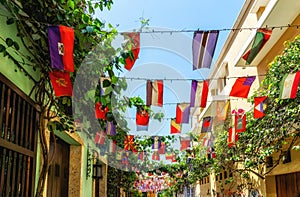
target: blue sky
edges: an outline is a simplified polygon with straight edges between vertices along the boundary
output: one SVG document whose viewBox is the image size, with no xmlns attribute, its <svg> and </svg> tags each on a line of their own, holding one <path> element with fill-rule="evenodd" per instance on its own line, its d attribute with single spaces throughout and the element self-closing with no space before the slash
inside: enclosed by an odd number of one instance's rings
<svg viewBox="0 0 300 197">
<path fill-rule="evenodd" d="M 192 70 L 192 45 L 193 31 L 186 33 L 161 33 L 141 34 L 141 51 L 132 71 L 126 71 L 119 75 L 131 78 L 141 77 L 151 79 L 188 79 L 186 80 L 165 80 L 164 104 L 163 108 L 152 108 L 156 111 L 161 111 L 165 113 L 166 120 L 160 122 L 153 120 L 150 123 L 148 135 L 168 135 L 170 130 L 170 118 L 175 116 L 176 105 L 171 103 L 184 102 L 189 102 L 190 90 L 191 79 L 203 79 L 207 78 L 210 71 L 209 69 Z M 140 26 L 139 18 L 149 19 L 149 30 L 212 30 L 232 27 L 244 2 L 240 0 L 232 0 L 228 1 L 216 0 L 188 0 L 184 1 L 168 0 L 115 0 L 111 10 L 97 13 L 96 16 L 107 23 L 111 23 L 120 32 L 137 30 Z M 140 80 L 128 80 L 129 89 L 124 93 L 128 96 L 137 96 L 146 97 L 145 88 L 146 81 Z M 229 31 L 221 31 L 219 37 L 212 65 L 212 67 L 228 35 Z M 132 134 L 135 134 L 135 119 L 129 120 L 128 122 Z M 129 110 L 126 116 L 135 118 L 135 110 Z M 188 132 L 190 128 L 190 124 L 184 126 L 184 132 Z M 121 36 L 118 42 L 122 42 Z"/>
</svg>

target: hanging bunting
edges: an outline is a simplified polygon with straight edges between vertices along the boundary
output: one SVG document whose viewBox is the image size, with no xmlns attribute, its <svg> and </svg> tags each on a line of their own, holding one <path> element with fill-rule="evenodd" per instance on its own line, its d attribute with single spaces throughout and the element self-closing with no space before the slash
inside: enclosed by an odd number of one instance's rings
<svg viewBox="0 0 300 197">
<path fill-rule="evenodd" d="M 253 117 L 256 118 L 261 118 L 265 116 L 265 113 L 264 112 L 267 107 L 267 98 L 269 97 L 265 96 L 261 96 L 263 97 L 255 97 L 254 100 L 254 110 Z"/>
<path fill-rule="evenodd" d="M 160 161 L 158 160 L 160 160 L 160 156 L 157 151 L 153 151 L 152 156 L 152 160 Z"/>
<path fill-rule="evenodd" d="M 190 104 L 188 103 L 178 103 L 176 107 L 176 123 L 189 123 L 190 106 Z"/>
<path fill-rule="evenodd" d="M 137 131 L 146 131 L 148 130 L 149 118 L 149 112 L 148 114 L 147 110 L 143 109 L 142 107 L 138 107 L 137 110 L 136 115 L 136 119 Z"/>
<path fill-rule="evenodd" d="M 161 137 L 159 136 L 154 136 L 152 137 L 153 141 L 152 148 L 154 150 L 158 150 L 161 146 Z"/>
<path fill-rule="evenodd" d="M 200 81 L 192 80 L 191 90 L 190 103 L 190 107 L 199 107 L 204 108 L 206 107 L 208 92 L 208 81 Z"/>
<path fill-rule="evenodd" d="M 158 80 L 152 81 L 148 80 L 147 82 L 146 89 L 147 94 L 146 103 L 149 107 L 151 105 L 156 106 L 160 106 L 160 108 L 163 104 L 163 80 Z"/>
<path fill-rule="evenodd" d="M 51 67 L 55 69 L 64 70 L 70 72 L 74 72 L 74 62 L 73 58 L 74 40 L 74 31 L 72 28 L 60 25 L 61 26 L 48 26 L 48 39 L 50 55 L 51 63 Z"/>
<path fill-rule="evenodd" d="M 125 62 L 125 69 L 129 70 L 129 72 L 132 68 L 134 64 L 138 57 L 140 50 L 140 33 L 138 32 L 132 32 L 128 33 L 123 33 L 125 42 L 126 42 L 125 44 L 126 46 L 125 47 L 128 52 L 128 57 L 126 57 Z"/>
<path fill-rule="evenodd" d="M 122 164 L 127 165 L 129 164 L 128 155 L 129 157 L 129 153 L 130 152 L 127 151 L 123 152 L 122 157 Z"/>
<path fill-rule="evenodd" d="M 238 141 L 238 133 L 236 133 L 235 129 L 231 127 L 229 128 L 228 141 L 228 146 L 229 148 L 235 145 L 236 144 L 234 143 Z"/>
<path fill-rule="evenodd" d="M 98 133 L 97 131 L 94 139 L 94 142 L 97 144 L 103 145 L 105 142 L 106 137 L 106 133 L 103 131 L 98 131 Z"/>
<path fill-rule="evenodd" d="M 161 154 L 165 154 L 166 149 L 166 145 L 165 142 L 161 142 L 161 145 L 159 149 L 158 148 L 158 153 Z"/>
<path fill-rule="evenodd" d="M 116 141 L 114 140 L 110 140 L 109 143 L 109 148 L 108 152 L 111 153 L 115 153 L 116 151 L 116 146 L 117 148 Z"/>
<path fill-rule="evenodd" d="M 296 98 L 296 96 L 299 84 L 300 76 L 300 71 L 297 72 L 292 74 L 285 74 L 285 75 L 282 80 L 280 84 L 280 98 L 283 99 L 292 99 Z"/>
<path fill-rule="evenodd" d="M 173 160 L 174 156 L 175 155 L 171 152 L 166 152 L 165 155 L 165 159 L 168 160 Z"/>
<path fill-rule="evenodd" d="M 112 121 L 107 121 L 106 126 L 106 133 L 107 135 L 111 135 L 115 136 L 116 134 L 116 127 Z"/>
<path fill-rule="evenodd" d="M 253 44 L 251 49 L 245 53 L 242 57 L 246 62 L 246 65 L 252 64 L 251 63 L 269 39 L 272 33 L 272 30 L 268 29 L 260 28 L 262 29 L 258 29 L 255 36 Z"/>
<path fill-rule="evenodd" d="M 208 68 L 208 70 L 211 66 L 212 60 L 215 50 L 218 38 L 219 32 L 220 31 L 215 30 L 213 31 L 206 32 L 200 31 L 195 31 L 194 34 L 192 47 L 193 55 L 193 70 L 195 70 L 201 68 Z"/>
<path fill-rule="evenodd" d="M 181 132 L 181 124 L 176 123 L 176 119 L 174 118 L 172 118 L 171 121 L 171 132 L 169 133 L 174 134 L 182 133 Z"/>
<path fill-rule="evenodd" d="M 70 77 L 70 73 L 66 72 L 58 71 L 60 70 L 56 70 L 52 72 L 49 72 L 49 75 L 54 92 L 56 97 L 67 96 L 72 96 L 72 83 Z"/>
<path fill-rule="evenodd" d="M 128 151 L 137 152 L 136 147 L 136 145 L 134 141 L 134 136 L 132 135 L 127 135 L 126 137 L 125 135 L 124 146 L 124 150 Z"/>
<path fill-rule="evenodd" d="M 122 161 L 123 150 L 122 149 L 118 149 L 116 156 L 116 160 L 120 161 L 121 159 Z"/>
<path fill-rule="evenodd" d="M 102 119 L 106 120 L 106 115 L 109 110 L 107 106 L 101 106 L 103 105 L 99 102 L 98 101 L 95 105 L 95 117 L 98 119 Z"/>
<path fill-rule="evenodd" d="M 190 136 L 181 136 L 180 139 L 180 143 L 181 145 L 180 150 L 182 151 L 187 149 L 190 148 L 190 144 L 191 140 L 190 141 Z"/>
<path fill-rule="evenodd" d="M 204 117 L 203 120 L 201 132 L 204 133 L 211 132 L 212 130 L 212 126 L 213 118 L 210 116 L 206 117 Z"/>
<path fill-rule="evenodd" d="M 255 76 L 251 76 L 247 77 L 243 77 L 237 78 L 235 83 L 234 84 L 229 95 L 230 96 L 245 98 L 247 98 L 252 84 L 256 78 Z"/>
<path fill-rule="evenodd" d="M 211 143 L 210 138 L 203 138 L 202 146 L 205 147 L 211 146 L 210 145 L 210 141 Z"/>
<path fill-rule="evenodd" d="M 234 125 L 235 127 L 235 132 L 242 132 L 246 131 L 246 117 L 245 110 L 241 109 L 236 110 L 238 111 L 234 110 L 233 109 L 232 113 L 235 117 Z"/>
<path fill-rule="evenodd" d="M 139 161 L 143 161 L 144 160 L 145 152 L 146 151 L 142 151 L 137 153 L 139 154 L 137 156 Z"/>
<path fill-rule="evenodd" d="M 216 154 L 214 148 L 212 147 L 208 147 L 207 152 L 207 159 L 211 159 L 216 158 Z"/>
<path fill-rule="evenodd" d="M 230 103 L 228 100 L 226 101 L 217 101 L 216 104 L 216 119 L 213 120 L 217 122 L 222 122 L 226 120 L 227 116 Z"/>
</svg>

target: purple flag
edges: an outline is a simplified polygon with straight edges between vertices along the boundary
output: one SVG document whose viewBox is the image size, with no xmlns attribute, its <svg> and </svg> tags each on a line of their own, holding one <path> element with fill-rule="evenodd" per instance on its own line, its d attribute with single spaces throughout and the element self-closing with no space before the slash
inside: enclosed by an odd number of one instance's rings
<svg viewBox="0 0 300 197">
<path fill-rule="evenodd" d="M 159 149 L 161 146 L 161 137 L 157 136 L 154 136 L 152 137 L 154 141 L 152 145 L 152 149 Z"/>
<path fill-rule="evenodd" d="M 116 135 L 116 128 L 113 122 L 111 122 L 107 121 L 106 127 L 106 131 L 107 135 Z"/>
<path fill-rule="evenodd" d="M 72 28 L 60 25 L 61 26 L 48 26 L 48 37 L 49 49 L 51 60 L 51 66 L 56 69 L 69 71 L 70 72 L 74 72 L 74 62 L 73 58 L 74 40 L 74 31 Z"/>
<path fill-rule="evenodd" d="M 218 39 L 219 31 L 213 31 L 208 32 L 198 31 L 194 32 L 193 45 L 192 44 L 193 56 L 193 70 L 195 70 L 201 68 L 210 68 L 212 60 Z"/>
</svg>

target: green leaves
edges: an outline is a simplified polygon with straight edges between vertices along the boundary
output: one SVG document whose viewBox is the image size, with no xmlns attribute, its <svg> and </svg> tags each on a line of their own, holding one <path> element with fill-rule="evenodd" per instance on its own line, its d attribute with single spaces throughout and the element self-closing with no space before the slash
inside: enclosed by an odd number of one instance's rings
<svg viewBox="0 0 300 197">
<path fill-rule="evenodd" d="M 0 44 L 0 52 L 4 52 L 6 49 L 6 47 L 4 45 Z"/>
<path fill-rule="evenodd" d="M 11 38 L 7 38 L 5 42 L 6 42 L 7 46 L 9 47 L 13 46 L 14 42 Z"/>
</svg>

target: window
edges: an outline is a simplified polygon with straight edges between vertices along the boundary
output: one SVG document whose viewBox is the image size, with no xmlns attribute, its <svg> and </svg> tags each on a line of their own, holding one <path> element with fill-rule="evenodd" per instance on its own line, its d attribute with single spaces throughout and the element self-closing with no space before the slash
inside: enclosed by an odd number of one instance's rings
<svg viewBox="0 0 300 197">
<path fill-rule="evenodd" d="M 37 132 L 38 128 L 38 118 L 39 116 L 37 108 L 29 98 L 6 78 L 0 74 L 0 142 L 0 193 L 4 196 L 34 196 L 34 190 L 35 166 Z"/>
</svg>

